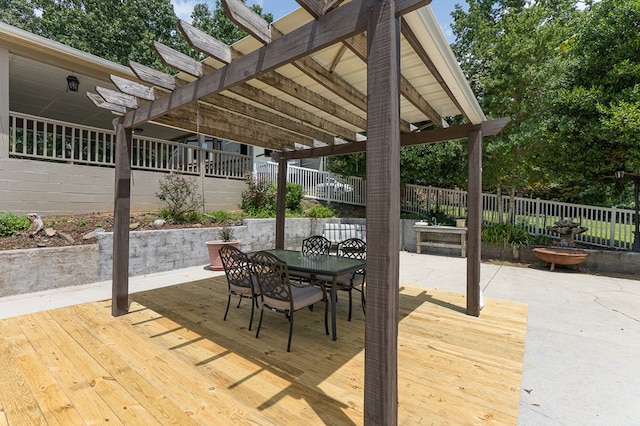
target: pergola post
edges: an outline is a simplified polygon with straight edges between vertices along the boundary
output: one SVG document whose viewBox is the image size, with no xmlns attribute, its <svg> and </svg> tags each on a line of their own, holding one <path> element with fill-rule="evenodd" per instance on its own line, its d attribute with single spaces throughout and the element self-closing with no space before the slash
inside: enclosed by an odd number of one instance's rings
<svg viewBox="0 0 640 426">
<path fill-rule="evenodd" d="M 131 155 L 132 129 L 124 127 L 123 119 L 118 119 L 116 126 L 116 148 L 115 171 L 114 216 L 112 287 L 112 316 L 118 316 L 128 314 L 129 247 L 130 188 L 131 172 Z"/>
<path fill-rule="evenodd" d="M 365 373 L 364 398 L 365 424 L 396 425 L 398 420 L 398 389 L 397 356 L 399 285 L 399 258 L 400 176 L 399 172 L 400 148 L 400 57 L 400 21 L 395 15 L 396 1 L 376 1 L 374 6 L 369 12 L 367 33 L 368 45 L 367 90 L 367 169 L 366 222 L 368 235 L 377 237 L 367 239 L 367 313 L 365 333 Z"/>
<path fill-rule="evenodd" d="M 476 130 L 469 133 L 468 140 L 468 198 L 467 225 L 468 229 L 467 236 L 467 303 L 466 314 L 479 317 L 481 306 L 480 272 L 481 256 L 481 236 L 482 214 L 482 130 Z"/>
<path fill-rule="evenodd" d="M 284 156 L 280 156 L 278 160 L 277 192 L 276 205 L 276 229 L 275 231 L 276 249 L 284 249 L 285 233 L 285 220 L 286 198 L 287 168 L 288 163 L 286 158 Z"/>
</svg>

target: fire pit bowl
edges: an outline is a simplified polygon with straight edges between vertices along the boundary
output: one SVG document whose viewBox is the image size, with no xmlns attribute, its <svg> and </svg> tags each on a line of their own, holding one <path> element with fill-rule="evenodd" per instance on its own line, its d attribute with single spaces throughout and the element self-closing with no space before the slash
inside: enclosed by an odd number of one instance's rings
<svg viewBox="0 0 640 426">
<path fill-rule="evenodd" d="M 537 258 L 545 262 L 550 264 L 550 271 L 554 271 L 556 264 L 561 265 L 579 265 L 588 259 L 589 253 L 583 251 L 563 248 L 553 248 L 549 247 L 547 248 L 534 248 L 533 251 Z"/>
</svg>

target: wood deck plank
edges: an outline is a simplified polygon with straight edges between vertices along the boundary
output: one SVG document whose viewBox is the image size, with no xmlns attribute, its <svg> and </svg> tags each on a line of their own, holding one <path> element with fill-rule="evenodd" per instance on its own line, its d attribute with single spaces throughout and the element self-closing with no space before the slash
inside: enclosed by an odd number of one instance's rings
<svg viewBox="0 0 640 426">
<path fill-rule="evenodd" d="M 63 364 L 62 369 L 66 371 L 65 375 L 60 377 L 64 384 L 72 380 L 73 384 L 69 385 L 70 393 L 83 401 L 81 411 L 89 411 L 90 415 L 96 415 L 101 414 L 101 422 L 107 422 L 115 424 L 124 423 L 134 424 L 139 423 L 153 424 L 152 418 L 148 413 L 129 392 L 108 373 L 92 355 L 88 352 L 51 316 L 51 312 L 41 312 L 29 316 L 48 334 L 58 349 L 55 355 L 56 359 Z M 90 417 L 84 417 L 87 421 Z"/>
<path fill-rule="evenodd" d="M 152 417 L 161 423 L 180 424 L 198 424 L 185 416 L 178 406 L 165 395 L 165 389 L 159 389 L 154 386 L 140 373 L 136 371 L 119 356 L 118 349 L 106 346 L 100 336 L 102 330 L 94 330 L 87 328 L 77 321 L 72 309 L 58 309 L 51 312 L 52 317 L 58 321 L 80 345 L 87 352 L 107 371 L 108 375 L 126 389 L 147 411 Z M 106 322 L 112 318 L 103 314 L 102 319 Z M 121 342 L 121 344 L 136 345 L 138 342 Z M 144 357 L 143 352 L 139 356 Z"/>
<path fill-rule="evenodd" d="M 3 411 L 8 423 L 17 425 L 24 424 L 35 425 L 46 424 L 44 414 L 40 408 L 34 394 L 34 390 L 30 387 L 26 376 L 29 373 L 22 370 L 19 363 L 15 341 L 21 337 L 21 333 L 14 320 L 8 319 L 0 322 L 0 330 L 2 338 L 0 342 L 0 358 L 2 362 L 2 368 L 0 368 L 0 400 L 3 404 Z"/>
<path fill-rule="evenodd" d="M 62 354 L 61 349 L 54 340 L 55 333 L 48 323 L 46 329 L 39 324 L 33 315 L 25 315 L 16 319 L 17 324 L 38 354 L 44 367 L 42 370 L 48 371 L 52 375 L 51 382 L 58 384 L 68 398 L 68 404 L 78 411 L 79 419 L 73 419 L 74 423 L 93 424 L 108 421 L 114 425 L 121 424 L 115 414 L 93 390 L 88 381 L 80 379 L 81 375 L 76 368 L 74 353 L 71 353 L 72 358 Z M 78 405 L 72 405 L 71 401 L 83 398 L 85 403 Z"/>
<path fill-rule="evenodd" d="M 69 424 L 72 414 L 55 410 L 68 402 L 83 424 L 93 424 L 108 420 L 110 424 L 283 424 L 292 423 L 346 425 L 363 424 L 364 348 L 365 317 L 355 304 L 353 321 L 347 322 L 347 295 L 341 293 L 337 308 L 339 340 L 333 341 L 324 332 L 323 305 L 296 313 L 291 353 L 286 352 L 288 323 L 284 316 L 266 311 L 260 338 L 255 339 L 256 316 L 252 332 L 247 330 L 250 306 L 245 300 L 237 310 L 233 299 L 227 321 L 222 321 L 226 304 L 226 282 L 221 277 L 132 294 L 129 315 L 111 317 L 111 300 L 79 305 L 0 321 L 0 357 L 9 370 L 0 371 L 0 425 L 45 424 Z M 464 315 L 465 299 L 459 294 L 401 285 L 399 336 L 399 424 L 517 424 L 517 418 L 526 325 L 526 305 L 488 299 L 480 318 Z"/>
</svg>

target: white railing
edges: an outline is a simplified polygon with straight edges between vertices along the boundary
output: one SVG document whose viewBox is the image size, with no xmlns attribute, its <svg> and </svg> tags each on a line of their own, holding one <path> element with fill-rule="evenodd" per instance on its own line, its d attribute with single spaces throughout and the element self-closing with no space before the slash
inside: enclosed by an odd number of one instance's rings
<svg viewBox="0 0 640 426">
<path fill-rule="evenodd" d="M 84 126 L 18 113 L 10 113 L 9 156 L 13 158 L 22 158 L 38 160 L 111 167 L 115 167 L 115 132 L 102 129 Z M 135 169 L 164 172 L 179 172 L 185 174 L 199 175 L 203 172 L 206 177 L 219 177 L 244 179 L 247 172 L 251 171 L 252 160 L 250 156 L 209 149 L 203 149 L 197 146 L 134 135 L 132 143 L 131 166 Z"/>
<path fill-rule="evenodd" d="M 289 165 L 287 168 L 287 181 L 299 184 L 303 186 L 305 197 L 322 200 L 329 202 L 335 202 L 358 205 L 365 205 L 366 199 L 366 181 L 358 177 L 345 177 L 322 171 L 294 166 Z M 277 182 L 278 164 L 270 161 L 256 161 L 256 172 L 258 177 L 273 182 Z"/>
<path fill-rule="evenodd" d="M 631 249 L 635 226 L 633 210 L 626 209 L 598 207 L 519 197 L 515 197 L 512 209 L 513 223 L 524 227 L 530 234 L 557 237 L 556 233 L 548 231 L 547 226 L 554 226 L 557 221 L 567 219 L 579 222 L 581 226 L 588 228 L 587 232 L 574 236 L 575 240 L 598 246 L 625 249 Z M 466 217 L 467 193 L 463 191 L 413 185 L 406 185 L 401 210 L 423 215 L 427 218 L 435 211 L 440 211 L 450 216 L 462 218 Z M 502 197 L 502 205 L 498 205 L 498 195 L 486 193 L 482 194 L 483 224 L 494 224 L 508 221 L 509 207 L 509 196 Z"/>
</svg>

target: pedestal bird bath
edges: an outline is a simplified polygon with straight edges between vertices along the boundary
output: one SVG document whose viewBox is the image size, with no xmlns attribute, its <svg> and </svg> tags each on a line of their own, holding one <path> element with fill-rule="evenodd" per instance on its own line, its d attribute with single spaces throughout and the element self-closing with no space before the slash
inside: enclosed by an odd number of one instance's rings
<svg viewBox="0 0 640 426">
<path fill-rule="evenodd" d="M 589 253 L 571 248 L 576 246 L 572 236 L 585 232 L 589 229 L 581 226 L 579 222 L 575 222 L 572 220 L 563 219 L 555 223 L 555 226 L 547 226 L 547 231 L 560 234 L 560 241 L 556 247 L 552 247 L 534 248 L 533 251 L 536 257 L 550 265 L 550 271 L 554 270 L 556 265 L 578 265 L 586 261 Z"/>
</svg>

